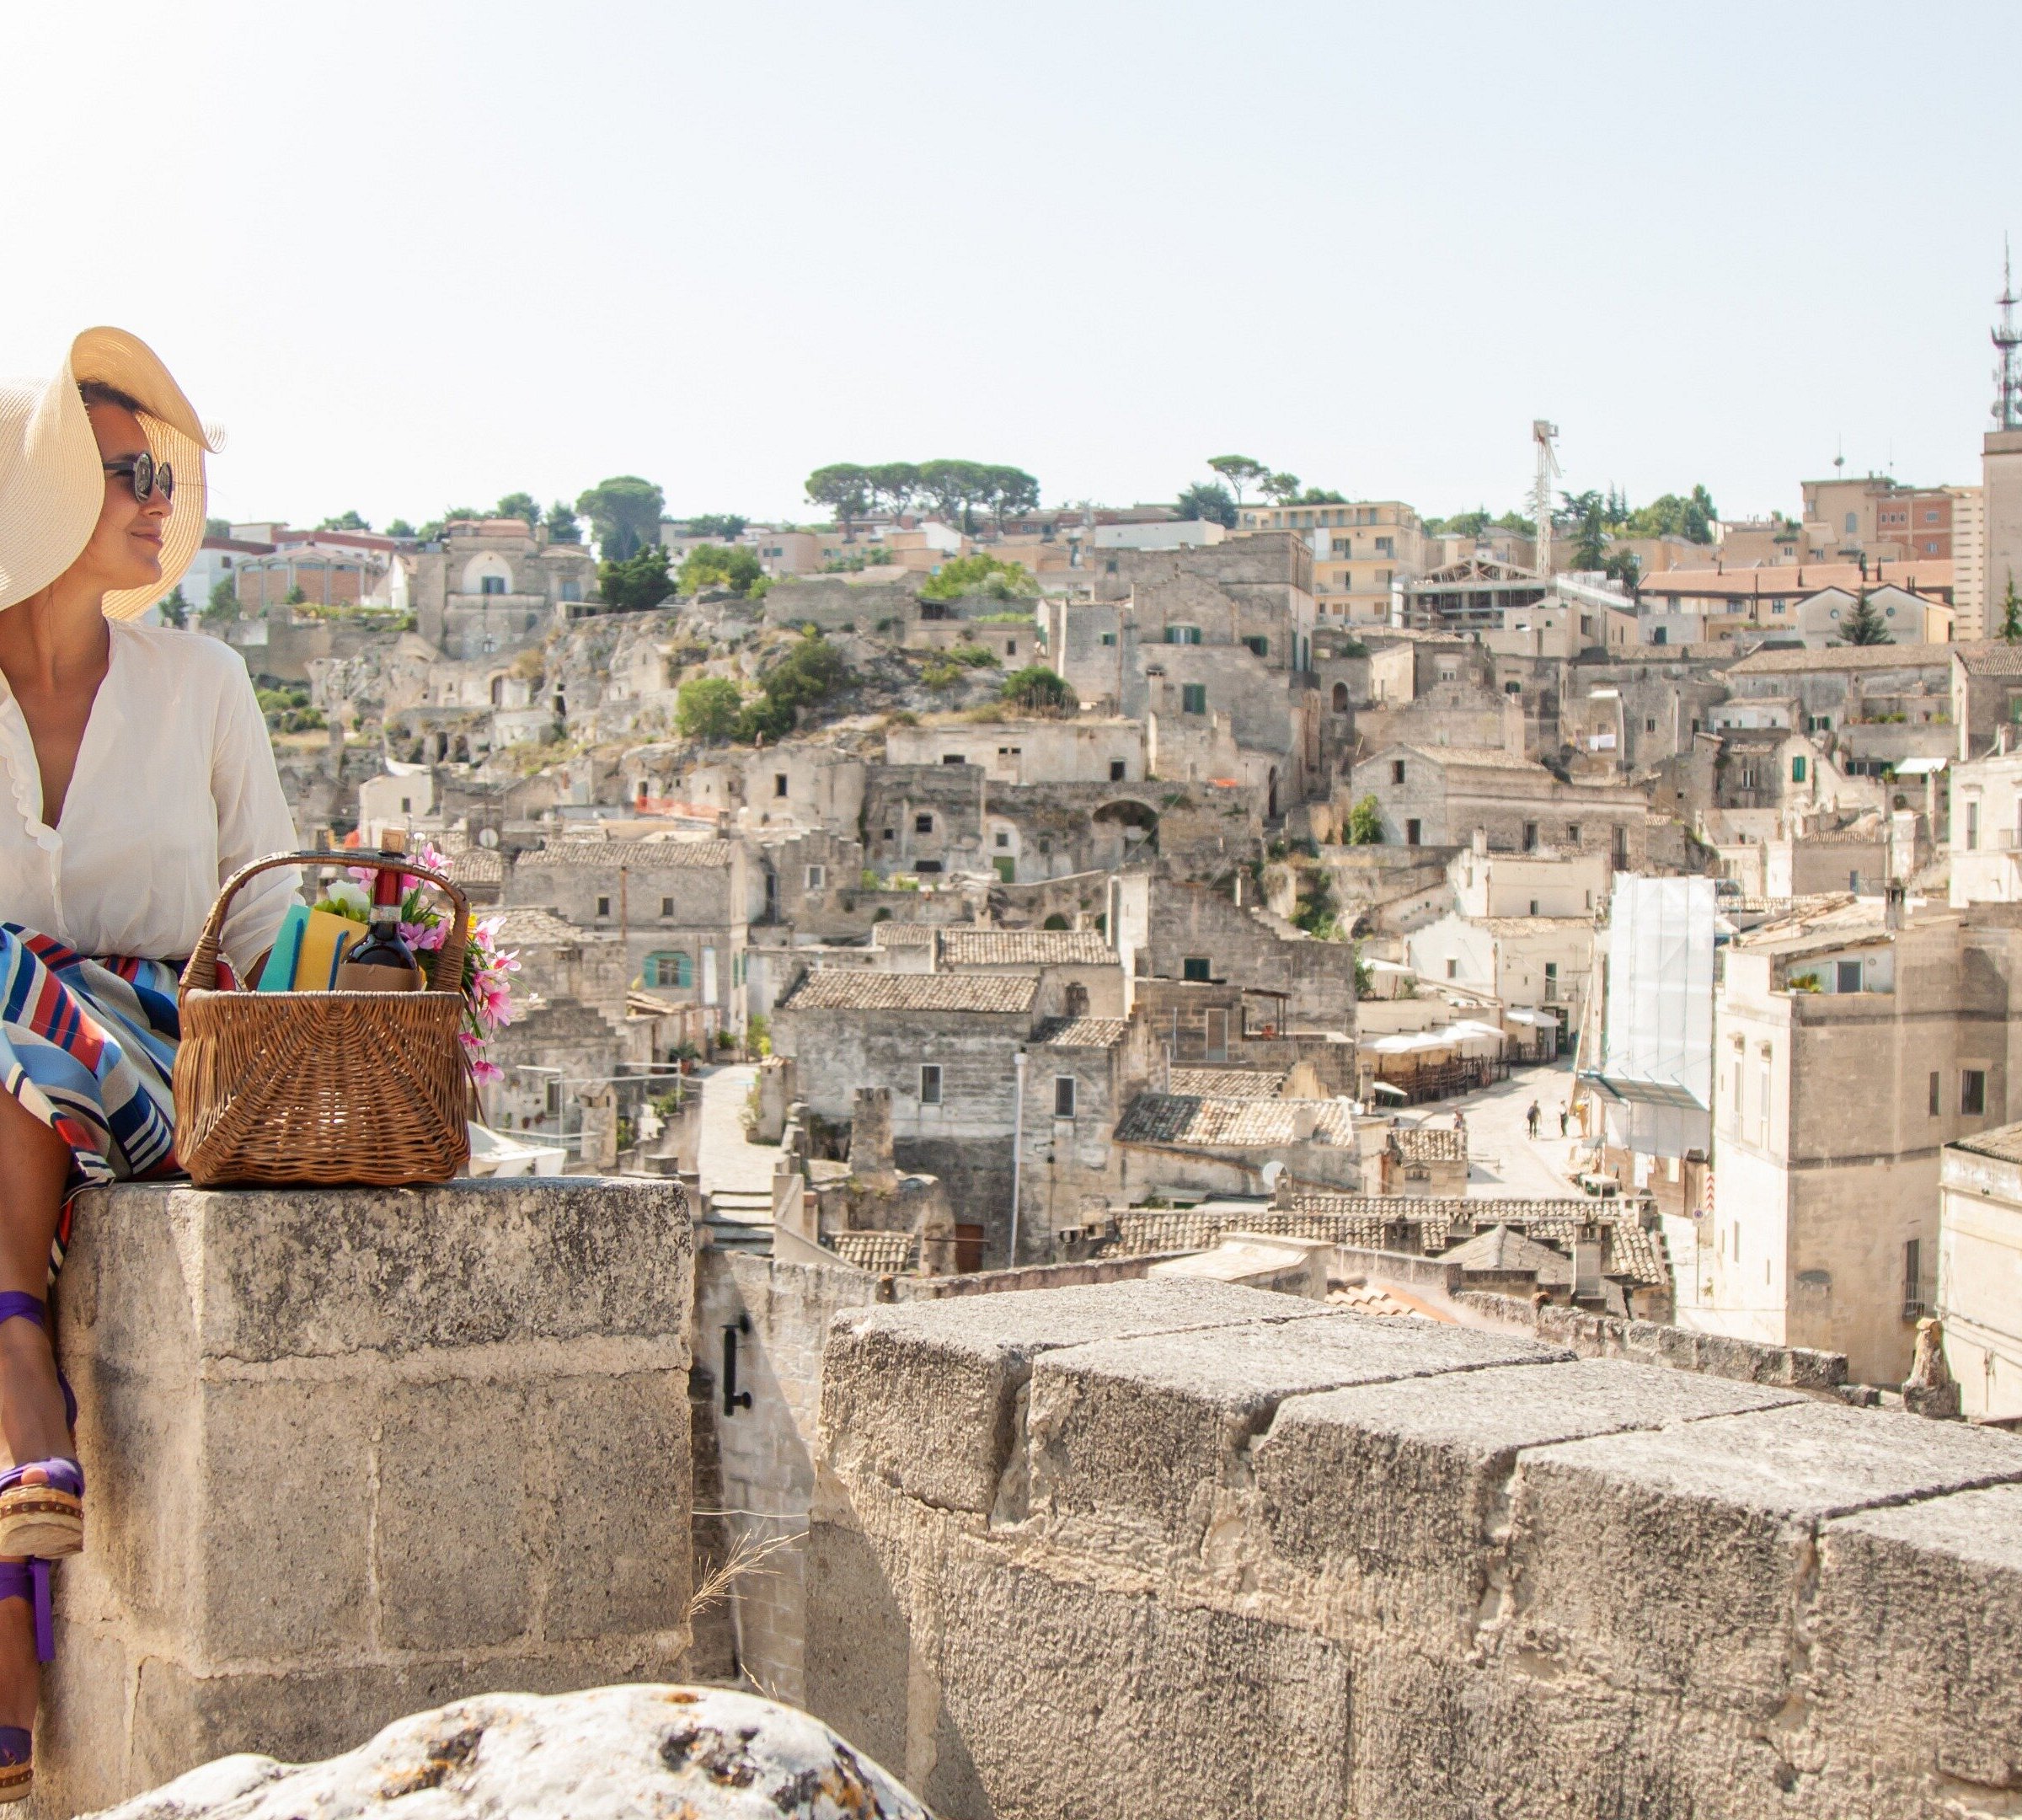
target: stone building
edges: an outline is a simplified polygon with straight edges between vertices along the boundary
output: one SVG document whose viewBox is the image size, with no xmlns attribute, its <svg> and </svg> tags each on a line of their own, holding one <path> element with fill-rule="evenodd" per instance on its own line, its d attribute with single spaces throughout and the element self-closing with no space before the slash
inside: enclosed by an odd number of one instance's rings
<svg viewBox="0 0 2022 1820">
<path fill-rule="evenodd" d="M 1399 746 L 1372 752 L 1353 768 L 1352 793 L 1375 797 L 1385 842 L 1407 846 L 1465 847 L 1481 834 L 1489 850 L 1522 853 L 1593 851 L 1606 854 L 1613 870 L 1636 870 L 1645 856 L 1647 802 L 1643 791 L 1624 786 L 1565 783 L 1537 763 L 1504 751 L 1478 748 Z"/>
<path fill-rule="evenodd" d="M 1944 1148 L 1938 1225 L 1935 1303 L 1932 1309 L 1942 1324 L 1945 1360 L 1960 1391 L 1962 1411 L 1970 1420 L 2022 1422 L 2022 1127 L 2010 1125 L 1955 1141 Z"/>
<path fill-rule="evenodd" d="M 1352 1037 L 1356 1025 L 1353 945 L 1319 940 L 1258 906 L 1241 906 L 1211 886 L 1180 882 L 1148 874 L 1124 874 L 1115 882 L 1114 928 L 1116 945 L 1131 982 L 1159 981 L 1206 986 L 1220 980 L 1270 998 L 1281 1008 L 1273 1020 L 1280 1032 L 1311 1031 Z"/>
<path fill-rule="evenodd" d="M 674 1004 L 702 1006 L 709 1031 L 743 1027 L 746 950 L 752 911 L 746 848 L 739 842 L 700 838 L 635 841 L 558 840 L 518 855 L 505 883 L 506 904 L 547 907 L 570 923 L 621 939 L 630 981 Z"/>
<path fill-rule="evenodd" d="M 1435 987 L 1451 981 L 1487 994 L 1508 1008 L 1527 1010 L 1550 1019 L 1559 1026 L 1555 1047 L 1563 1052 L 1579 1030 L 1592 971 L 1595 920 L 1591 913 L 1567 915 L 1467 916 L 1452 913 L 1405 938 L 1409 963 L 1418 977 Z"/>
<path fill-rule="evenodd" d="M 891 1092 L 894 1154 L 900 1168 L 938 1175 L 946 1186 L 956 1221 L 984 1228 L 986 1260 L 1002 1263 L 1008 1250 L 1019 1053 L 1046 1018 L 1067 1015 L 1065 983 L 1044 994 L 1040 972 L 893 973 L 824 967 L 808 973 L 781 997 L 772 1020 L 773 1051 L 796 1061 L 800 1095 L 810 1113 L 836 1127 L 850 1120 L 859 1087 L 882 1087 Z"/>
<path fill-rule="evenodd" d="M 1876 1384 L 1899 1384 L 1910 1365 L 1915 1321 L 1934 1299 L 1941 1148 L 1999 1127 L 2019 1109 L 2009 1062 L 2022 1030 L 2022 928 L 1999 906 L 1957 911 L 1903 904 L 1894 896 L 1850 902 L 1764 923 L 1730 944 L 1714 1004 L 1714 1199 L 1693 1272 L 1681 1269 L 1680 1322 L 1703 1330 L 1844 1352 L 1855 1378 Z"/>
<path fill-rule="evenodd" d="M 441 540 L 399 558 L 412 568 L 406 586 L 420 635 L 449 656 L 468 660 L 507 656 L 540 641 L 550 625 L 567 623 L 572 607 L 593 600 L 596 589 L 595 560 L 581 544 L 553 543 L 518 519 L 452 520 Z"/>
</svg>

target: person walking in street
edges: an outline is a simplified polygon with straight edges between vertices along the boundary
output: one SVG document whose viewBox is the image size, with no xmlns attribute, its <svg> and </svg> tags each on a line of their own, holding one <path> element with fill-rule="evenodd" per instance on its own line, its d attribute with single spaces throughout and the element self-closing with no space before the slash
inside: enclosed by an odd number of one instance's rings
<svg viewBox="0 0 2022 1820">
<path fill-rule="evenodd" d="M 1561 1106 L 1559 1115 L 1561 1138 L 1569 1136 L 1570 1121 L 1570 1102 Z"/>
<path fill-rule="evenodd" d="M 1527 1109 L 1527 1120 L 1528 1135 L 1534 1142 L 1539 1135 L 1541 1116 L 1541 1109 L 1538 1101 L 1533 1100 Z"/>
</svg>

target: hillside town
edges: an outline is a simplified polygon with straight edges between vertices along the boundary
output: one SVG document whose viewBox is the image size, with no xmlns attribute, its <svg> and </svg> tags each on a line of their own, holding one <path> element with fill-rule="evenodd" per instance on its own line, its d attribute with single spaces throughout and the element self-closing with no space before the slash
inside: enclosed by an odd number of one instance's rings
<svg viewBox="0 0 2022 1820">
<path fill-rule="evenodd" d="M 1228 1234 L 1367 1246 L 1458 1264 L 1470 1286 L 1732 1340 L 1844 1354 L 1852 1394 L 2022 1420 L 2022 1076 L 2009 1073 L 2022 1005 L 2022 399 L 2007 383 L 1974 482 L 1915 484 L 1872 474 L 1800 481 L 1790 516 L 1724 521 L 1704 486 L 1636 508 L 1616 494 L 1557 492 L 1557 426 L 1535 423 L 1531 511 L 1430 518 L 1399 500 L 1350 500 L 1244 456 L 1216 457 L 1172 504 L 1043 508 L 1033 475 L 982 462 L 829 465 L 805 482 L 816 523 L 671 516 L 650 482 L 622 476 L 544 510 L 524 494 L 425 525 L 217 523 L 162 618 L 231 644 L 254 673 L 300 832 L 339 849 L 399 832 L 436 853 L 522 965 L 524 1014 L 495 1042 L 482 1111 L 496 1168 L 682 1177 L 714 1247 L 902 1278 L 1216 1250 Z"/>
</svg>

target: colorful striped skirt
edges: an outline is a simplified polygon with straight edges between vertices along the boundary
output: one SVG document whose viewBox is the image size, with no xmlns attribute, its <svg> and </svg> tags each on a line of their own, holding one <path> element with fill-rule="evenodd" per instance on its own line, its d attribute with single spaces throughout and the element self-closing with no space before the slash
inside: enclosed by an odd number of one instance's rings
<svg viewBox="0 0 2022 1820">
<path fill-rule="evenodd" d="M 52 1248 L 52 1279 L 67 1247 L 75 1195 L 81 1188 L 119 1180 L 160 1176 L 175 1170 L 171 1077 L 179 1036 L 176 967 L 158 960 L 81 956 L 55 940 L 11 923 L 0 923 L 0 1085 L 64 1141 L 72 1154 L 69 1179 Z"/>
</svg>

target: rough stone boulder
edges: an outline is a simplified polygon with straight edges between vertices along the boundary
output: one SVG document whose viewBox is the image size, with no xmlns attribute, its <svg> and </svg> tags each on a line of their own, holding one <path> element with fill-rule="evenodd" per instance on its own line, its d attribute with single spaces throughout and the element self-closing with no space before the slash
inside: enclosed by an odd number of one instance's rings
<svg viewBox="0 0 2022 1820">
<path fill-rule="evenodd" d="M 558 1696 L 503 1694 L 465 1700 L 395 1722 L 358 1749 L 318 1764 L 295 1767 L 251 1754 L 222 1758 L 104 1813 L 101 1820 L 345 1820 L 345 1816 L 427 1814 L 428 1820 L 509 1814 L 519 1820 L 606 1820 L 650 1813 L 674 1820 L 931 1820 L 928 1812 L 881 1770 L 808 1714 L 760 1698 L 715 1689 L 649 1684 L 614 1686 Z"/>
</svg>

